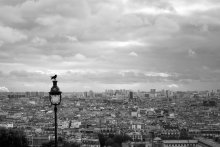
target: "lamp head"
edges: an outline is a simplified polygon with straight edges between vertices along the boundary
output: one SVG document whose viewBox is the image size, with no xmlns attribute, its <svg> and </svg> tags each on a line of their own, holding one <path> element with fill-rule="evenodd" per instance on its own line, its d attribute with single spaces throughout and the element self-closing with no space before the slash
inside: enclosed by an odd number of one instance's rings
<svg viewBox="0 0 220 147">
<path fill-rule="evenodd" d="M 61 102 L 61 93 L 62 93 L 57 85 L 57 81 L 55 79 L 53 82 L 53 86 L 52 86 L 50 91 L 49 94 L 50 101 L 52 105 L 59 105 Z"/>
</svg>

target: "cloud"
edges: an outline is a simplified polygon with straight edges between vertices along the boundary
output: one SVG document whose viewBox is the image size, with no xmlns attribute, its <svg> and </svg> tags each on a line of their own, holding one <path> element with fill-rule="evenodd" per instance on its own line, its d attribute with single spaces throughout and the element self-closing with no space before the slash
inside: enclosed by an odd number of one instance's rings
<svg viewBox="0 0 220 147">
<path fill-rule="evenodd" d="M 33 38 L 31 42 L 36 45 L 37 45 L 41 46 L 46 44 L 47 42 L 47 40 L 43 38 L 38 37 L 34 37 L 36 38 Z"/>
<path fill-rule="evenodd" d="M 220 55 L 219 47 L 220 23 L 219 17 L 220 9 L 220 3 L 216 0 L 196 0 L 192 1 L 160 0 L 125 0 L 121 1 L 113 0 L 104 1 L 94 0 L 90 1 L 66 0 L 63 2 L 59 0 L 19 1 L 11 0 L 13 1 L 0 1 L 0 47 L 1 51 L 0 56 L 0 69 L 2 69 L 1 78 L 5 80 L 4 85 L 11 90 L 16 90 L 21 91 L 25 88 L 30 90 L 39 87 L 43 90 L 48 88 L 47 79 L 49 74 L 59 73 L 63 83 L 64 88 L 72 91 L 73 87 L 79 89 L 87 86 L 99 88 L 119 86 L 141 88 L 160 87 L 174 83 L 182 88 L 188 89 L 197 87 L 203 89 L 209 86 L 213 88 L 220 86 L 217 81 L 220 81 L 219 71 Z M 34 71 L 42 71 L 39 73 Z M 27 85 L 22 87 L 19 85 Z"/>
<path fill-rule="evenodd" d="M 170 32 L 175 32 L 179 31 L 180 27 L 179 27 L 178 23 L 173 20 L 166 17 L 160 17 L 156 20 L 155 24 L 157 28 L 161 31 Z"/>
<path fill-rule="evenodd" d="M 69 41 L 76 42 L 79 40 L 74 36 L 69 36 L 67 35 L 66 37 Z"/>
<path fill-rule="evenodd" d="M 136 0 L 130 0 L 132 1 L 127 1 L 126 4 L 127 6 L 125 10 L 125 13 L 133 13 L 138 14 L 153 15 L 168 14 L 173 13 L 174 10 L 173 10 L 172 6 L 169 1 L 162 1 L 160 0 L 156 2 L 154 1 L 144 1 L 140 0 L 134 1 Z"/>
<path fill-rule="evenodd" d="M 166 73 L 162 73 L 152 72 L 148 72 L 144 74 L 147 76 L 158 77 L 165 77 L 165 78 L 170 76 L 172 76 Z"/>
<path fill-rule="evenodd" d="M 209 26 L 206 24 L 202 25 L 202 27 L 200 29 L 201 32 L 209 32 Z"/>
<path fill-rule="evenodd" d="M 178 14 L 188 16 L 193 14 L 194 13 L 202 12 L 206 12 L 212 9 L 218 9 L 219 7 L 219 5 L 214 2 L 211 2 L 207 0 L 200 2 L 202 1 L 197 0 L 192 3 L 190 3 L 187 1 L 178 2 L 174 1 L 171 2 L 173 6 L 174 6 L 177 13 Z"/>
<path fill-rule="evenodd" d="M 143 83 L 148 82 L 152 83 L 164 81 L 168 81 L 166 80 L 173 81 L 168 79 L 168 74 L 162 73 L 150 73 L 139 71 L 126 70 L 122 71 L 106 70 L 82 69 L 76 69 L 72 70 L 58 70 L 30 71 L 18 70 L 14 70 L 9 73 L 2 76 L 2 78 L 9 79 L 13 79 L 19 82 L 25 80 L 26 78 L 26 84 L 36 82 L 38 82 L 43 83 L 48 81 L 46 80 L 50 75 L 57 74 L 60 80 L 66 83 L 78 82 L 83 83 L 88 83 L 92 82 L 106 84 L 117 84 L 122 83 L 120 84 L 137 83 Z"/>
<path fill-rule="evenodd" d="M 28 0 L 9 0 L 11 1 L 0 0 L 0 4 L 5 5 L 9 5 L 14 6 L 19 5 L 25 2 L 26 1 Z"/>
<path fill-rule="evenodd" d="M 190 49 L 188 51 L 188 56 L 191 57 L 195 57 L 196 56 L 196 52 L 194 50 Z"/>
<path fill-rule="evenodd" d="M 38 23 L 41 25 L 50 27 L 51 26 L 52 26 L 57 23 L 59 23 L 62 19 L 63 18 L 59 15 L 52 15 L 50 16 L 46 16 L 37 18 L 36 21 Z"/>
<path fill-rule="evenodd" d="M 167 86 L 170 88 L 178 88 L 180 87 L 176 84 L 171 84 Z"/>
<path fill-rule="evenodd" d="M 14 43 L 22 40 L 26 40 L 27 38 L 27 36 L 23 33 L 15 29 L 9 27 L 3 26 L 0 25 L 0 40 L 3 42 L 10 43 Z"/>
<path fill-rule="evenodd" d="M 134 52 L 130 52 L 129 55 L 130 56 L 132 56 L 137 57 L 138 55 L 138 54 Z"/>
<path fill-rule="evenodd" d="M 9 92 L 9 89 L 6 87 L 0 87 L 0 92 Z"/>
<path fill-rule="evenodd" d="M 86 58 L 87 57 L 79 53 L 77 53 L 74 57 L 75 59 L 80 60 L 85 60 Z"/>
<path fill-rule="evenodd" d="M 0 42 L 0 47 L 4 44 L 2 40 Z"/>
<path fill-rule="evenodd" d="M 112 48 L 112 47 L 117 48 L 128 48 L 134 46 L 145 46 L 145 44 L 139 41 L 127 40 L 129 41 L 101 41 L 93 42 L 95 45 L 104 46 Z"/>
</svg>

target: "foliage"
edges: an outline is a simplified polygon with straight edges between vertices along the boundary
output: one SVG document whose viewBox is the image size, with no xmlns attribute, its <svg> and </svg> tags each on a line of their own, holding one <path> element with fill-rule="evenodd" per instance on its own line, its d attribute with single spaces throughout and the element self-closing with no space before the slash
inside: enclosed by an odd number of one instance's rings
<svg viewBox="0 0 220 147">
<path fill-rule="evenodd" d="M 102 134 L 98 134 L 100 145 L 102 147 L 106 146 L 117 147 L 121 147 L 123 142 L 130 141 L 132 140 L 131 137 L 125 134 L 126 135 L 122 135 L 116 134 L 118 135 L 109 134 L 109 136 L 105 136 Z"/>
<path fill-rule="evenodd" d="M 100 144 L 101 147 L 104 147 L 105 145 L 106 138 L 105 137 L 103 134 L 98 134 L 98 136 Z"/>
<path fill-rule="evenodd" d="M 108 138 L 105 143 L 106 146 L 112 146 L 114 144 L 114 140 L 112 138 Z"/>
<path fill-rule="evenodd" d="M 28 142 L 24 134 L 25 133 L 19 130 L 14 129 L 10 129 L 0 128 L 0 146 L 3 147 L 28 147 Z"/>
<path fill-rule="evenodd" d="M 62 140 L 64 139 L 58 138 L 58 146 L 61 147 L 79 147 L 79 144 L 75 143 L 73 143 L 67 142 Z M 53 139 L 52 141 L 50 141 L 46 143 L 42 144 L 42 147 L 54 147 L 55 145 L 55 143 Z"/>
<path fill-rule="evenodd" d="M 42 147 L 50 147 L 54 146 L 54 141 L 49 141 L 51 142 L 44 143 L 43 142 Z"/>
<path fill-rule="evenodd" d="M 180 139 L 190 139 L 190 135 L 189 137 L 187 129 L 181 129 L 180 132 Z"/>
<path fill-rule="evenodd" d="M 138 147 L 145 147 L 145 144 L 140 144 L 138 145 L 136 146 Z"/>
<path fill-rule="evenodd" d="M 204 101 L 203 102 L 203 106 L 211 106 L 209 107 L 217 106 L 217 103 L 214 101 L 210 100 L 206 100 Z"/>
<path fill-rule="evenodd" d="M 220 143 L 220 137 L 214 137 L 213 140 L 218 143 Z"/>
</svg>

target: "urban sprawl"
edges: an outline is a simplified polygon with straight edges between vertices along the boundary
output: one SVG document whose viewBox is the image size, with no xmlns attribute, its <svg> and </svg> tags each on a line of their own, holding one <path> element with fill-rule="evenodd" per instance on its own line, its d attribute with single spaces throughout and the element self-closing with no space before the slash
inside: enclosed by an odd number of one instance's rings
<svg viewBox="0 0 220 147">
<path fill-rule="evenodd" d="M 58 122 L 58 136 L 69 142 L 76 142 L 81 146 L 98 147 L 102 146 L 102 142 L 100 141 L 100 137 L 106 138 L 117 135 L 126 136 L 130 137 L 131 139 L 122 143 L 122 146 L 127 147 L 143 146 L 144 147 L 169 147 L 173 146 L 186 147 L 190 146 L 195 147 L 220 147 L 220 90 L 208 91 L 176 91 L 151 89 L 148 91 L 116 90 L 106 90 L 98 93 L 93 91 L 83 92 L 76 92 L 62 93 L 62 99 L 61 103 L 58 107 L 58 112 L 57 116 Z M 29 146 L 34 147 L 39 147 L 44 143 L 54 139 L 54 115 L 53 106 L 50 102 L 48 93 L 44 92 L 0 92 L 0 127 L 23 129 L 28 140 Z"/>
</svg>

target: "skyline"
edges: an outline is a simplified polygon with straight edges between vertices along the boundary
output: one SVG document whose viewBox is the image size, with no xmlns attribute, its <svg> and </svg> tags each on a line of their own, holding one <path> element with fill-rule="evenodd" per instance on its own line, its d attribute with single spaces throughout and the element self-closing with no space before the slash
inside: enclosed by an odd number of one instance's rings
<svg viewBox="0 0 220 147">
<path fill-rule="evenodd" d="M 86 92 L 89 93 L 89 92 L 98 93 L 106 93 L 111 92 L 109 93 L 114 92 L 125 92 L 142 93 L 151 93 L 151 89 L 145 90 L 147 91 L 140 90 L 124 89 L 106 89 L 102 91 L 101 92 L 99 88 L 99 91 L 88 90 L 86 91 L 61 91 L 63 95 L 64 94 L 68 94 L 72 93 L 72 94 L 76 93 L 80 93 L 82 94 Z M 162 93 L 167 91 L 172 93 L 176 93 L 180 92 L 189 93 L 196 92 L 194 93 L 195 95 L 197 91 L 198 92 L 197 94 L 201 93 L 205 94 L 203 93 L 207 92 L 207 96 L 209 96 L 210 93 L 219 93 L 219 89 L 214 89 L 210 91 L 208 90 L 203 90 L 199 91 L 193 90 L 188 90 L 184 91 L 178 90 L 174 91 L 176 90 L 162 89 L 154 89 L 156 90 L 155 93 Z M 36 91 L 0 91 L 0 93 L 13 93 L 17 94 L 16 93 L 20 94 L 27 93 L 50 93 L 47 91 L 38 91 L 34 90 Z"/>
<path fill-rule="evenodd" d="M 74 91 L 103 91 L 106 89 L 122 89 L 145 90 L 153 89 L 188 90 L 215 90 L 220 88 L 220 45 L 219 41 L 220 31 L 220 21 L 219 17 L 220 9 L 220 1 L 216 0 L 197 0 L 193 1 L 185 0 L 180 1 L 170 0 L 165 1 L 161 0 L 156 1 L 152 0 L 66 0 L 62 1 L 56 0 L 14 0 L 10 1 L 4 0 L 0 0 L 0 91 L 49 91 L 52 85 L 49 77 L 57 74 L 58 85 L 63 92 Z"/>
</svg>

